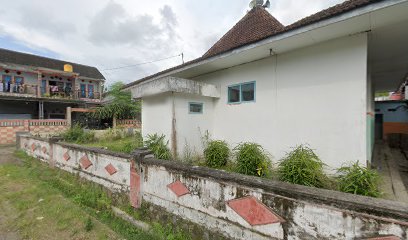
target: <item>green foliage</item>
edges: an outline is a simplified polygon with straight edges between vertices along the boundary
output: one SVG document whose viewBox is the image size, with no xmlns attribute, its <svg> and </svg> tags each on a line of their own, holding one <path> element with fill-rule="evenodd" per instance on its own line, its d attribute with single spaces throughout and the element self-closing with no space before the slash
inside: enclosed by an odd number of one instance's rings
<svg viewBox="0 0 408 240">
<path fill-rule="evenodd" d="M 358 162 L 338 169 L 339 177 L 338 179 L 339 183 L 339 190 L 343 192 L 372 197 L 379 197 L 381 194 L 379 187 L 380 177 L 377 171 L 368 169 L 360 166 Z"/>
<path fill-rule="evenodd" d="M 148 135 L 145 144 L 153 153 L 156 158 L 166 160 L 170 160 L 172 157 L 170 150 L 168 147 L 168 141 L 165 140 L 165 135 L 152 134 Z"/>
<path fill-rule="evenodd" d="M 133 102 L 130 91 L 123 91 L 124 83 L 120 82 L 115 82 L 111 87 L 108 93 L 108 98 L 111 98 L 112 100 L 102 106 L 95 109 L 95 112 L 90 114 L 93 117 L 99 119 L 115 118 L 118 119 L 133 119 L 138 116 L 141 110 L 141 106 L 140 102 Z"/>
<path fill-rule="evenodd" d="M 222 167 L 226 165 L 230 154 L 230 151 L 228 145 L 225 141 L 219 141 L 215 140 L 213 141 L 209 141 L 207 147 L 204 151 L 204 155 L 206 160 L 206 164 L 208 167 L 217 168 Z"/>
<path fill-rule="evenodd" d="M 263 148 L 259 144 L 253 143 L 240 143 L 234 150 L 236 153 L 236 164 L 237 164 L 236 168 L 237 172 L 248 175 L 259 176 L 267 176 L 270 172 L 270 159 L 268 155 Z"/>
<path fill-rule="evenodd" d="M 388 92 L 377 92 L 376 94 L 375 92 L 375 97 L 386 97 L 390 96 L 390 93 Z"/>
<path fill-rule="evenodd" d="M 85 223 L 85 230 L 86 232 L 90 232 L 94 227 L 94 225 L 91 218 L 89 217 L 88 217 Z"/>
<path fill-rule="evenodd" d="M 75 143 L 82 143 L 93 142 L 95 139 L 95 134 L 91 131 L 85 131 L 80 124 L 76 124 L 62 134 L 64 141 Z"/>
<path fill-rule="evenodd" d="M 117 128 L 110 128 L 108 129 L 107 129 L 103 136 L 102 140 L 107 141 L 113 141 L 118 140 L 124 137 L 124 134 L 123 129 Z"/>
<path fill-rule="evenodd" d="M 91 147 L 95 147 L 102 148 L 106 149 L 110 151 L 124 153 L 128 153 L 128 154 L 132 152 L 138 148 L 143 147 L 143 140 L 140 132 L 136 132 L 132 133 L 126 132 L 124 130 L 116 129 L 117 130 L 110 129 L 102 138 L 97 141 L 85 143 L 84 145 Z"/>
<path fill-rule="evenodd" d="M 278 167 L 278 171 L 279 179 L 282 181 L 306 186 L 322 188 L 327 185 L 327 176 L 324 174 L 323 169 L 324 164 L 314 152 L 313 150 L 306 146 L 300 145 L 292 151 L 286 155 L 284 159 L 281 160 Z"/>
<path fill-rule="evenodd" d="M 189 240 L 192 238 L 181 231 L 178 229 L 172 229 L 174 228 L 170 225 L 164 226 L 157 223 L 154 223 L 152 227 L 152 231 L 151 232 L 155 234 L 157 237 L 157 238 L 161 239 L 162 236 L 166 236 L 165 240 Z"/>
<path fill-rule="evenodd" d="M 112 212 L 111 207 L 113 202 L 110 196 L 102 186 L 82 180 L 76 176 L 58 169 L 52 169 L 47 165 L 42 163 L 38 160 L 29 156 L 22 151 L 18 151 L 15 155 L 24 161 L 24 165 L 9 165 L 15 168 L 19 168 L 20 171 L 25 173 L 19 176 L 29 179 L 33 182 L 42 181 L 39 186 L 48 190 L 57 191 L 63 196 L 71 200 L 82 207 L 91 217 L 85 221 L 85 230 L 90 229 L 94 229 L 95 225 L 92 219 L 96 219 L 100 222 L 107 225 L 114 231 L 121 235 L 125 239 L 146 240 L 144 239 L 161 240 L 165 239 L 172 240 L 190 240 L 190 236 L 178 229 L 175 229 L 168 225 L 162 226 L 157 223 L 153 223 L 152 231 L 145 232 L 137 228 L 132 224 L 118 217 Z M 126 205 L 133 212 L 138 211 Z M 143 221 L 147 219 L 139 219 Z"/>
</svg>

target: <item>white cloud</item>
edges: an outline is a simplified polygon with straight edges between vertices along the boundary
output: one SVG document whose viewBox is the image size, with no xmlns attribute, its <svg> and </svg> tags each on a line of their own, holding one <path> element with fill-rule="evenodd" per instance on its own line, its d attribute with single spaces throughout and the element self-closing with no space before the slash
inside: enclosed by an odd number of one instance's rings
<svg viewBox="0 0 408 240">
<path fill-rule="evenodd" d="M 246 14 L 250 0 L 219 1 L 211 0 L 192 1 L 184 0 L 167 0 L 145 1 L 123 0 L 62 0 L 58 1 L 52 0 L 33 1 L 25 0 L 16 0 L 3 2 L 0 17 L 0 36 L 4 36 L 32 49 L 43 49 L 56 53 L 60 59 L 91 65 L 103 69 L 140 63 L 175 55 L 183 52 L 187 61 L 200 56 L 240 19 Z M 274 0 L 269 11 L 280 21 L 286 25 L 329 6 L 342 2 L 342 0 Z M 176 58 L 157 63 L 142 65 L 136 67 L 113 71 L 103 72 L 109 82 L 120 80 L 128 82 L 181 63 L 181 58 Z"/>
</svg>

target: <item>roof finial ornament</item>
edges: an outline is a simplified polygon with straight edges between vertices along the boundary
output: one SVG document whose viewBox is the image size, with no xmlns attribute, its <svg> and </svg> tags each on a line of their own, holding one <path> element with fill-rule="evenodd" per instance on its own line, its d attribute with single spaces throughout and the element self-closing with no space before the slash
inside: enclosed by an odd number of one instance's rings
<svg viewBox="0 0 408 240">
<path fill-rule="evenodd" d="M 265 4 L 264 5 L 264 0 L 252 0 L 249 5 L 249 6 L 251 9 L 256 7 L 260 6 L 264 8 L 269 8 L 270 6 L 270 2 L 271 1 L 267 0 Z"/>
<path fill-rule="evenodd" d="M 265 4 L 262 6 L 265 8 L 270 8 L 270 4 L 271 5 L 269 0 L 267 0 Z"/>
</svg>

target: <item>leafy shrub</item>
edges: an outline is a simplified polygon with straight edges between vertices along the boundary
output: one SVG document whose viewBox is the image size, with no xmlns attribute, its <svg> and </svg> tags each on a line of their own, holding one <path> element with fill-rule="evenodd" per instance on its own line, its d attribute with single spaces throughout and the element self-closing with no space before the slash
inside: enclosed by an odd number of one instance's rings
<svg viewBox="0 0 408 240">
<path fill-rule="evenodd" d="M 300 145 L 292 151 L 285 156 L 280 162 L 278 168 L 279 179 L 282 181 L 306 186 L 322 188 L 326 186 L 328 177 L 324 174 L 323 169 L 324 164 L 314 152 L 313 150 L 306 146 Z"/>
<path fill-rule="evenodd" d="M 86 232 L 90 232 L 94 227 L 94 225 L 91 218 L 89 217 L 88 217 L 85 223 L 85 230 Z"/>
<path fill-rule="evenodd" d="M 181 229 L 177 228 L 172 227 L 174 226 L 168 225 L 164 226 L 158 223 L 153 223 L 151 231 L 157 239 L 177 240 L 188 240 L 192 239 L 188 234 L 184 233 Z"/>
<path fill-rule="evenodd" d="M 64 141 L 76 143 L 87 143 L 95 141 L 95 134 L 91 131 L 85 131 L 80 124 L 76 124 L 62 134 Z"/>
<path fill-rule="evenodd" d="M 226 165 L 230 154 L 230 151 L 228 145 L 225 141 L 209 141 L 207 147 L 204 151 L 204 155 L 206 160 L 206 165 L 209 167 L 215 168 L 222 167 Z"/>
<path fill-rule="evenodd" d="M 123 131 L 121 129 L 109 128 L 103 135 L 102 139 L 104 140 L 108 140 L 113 141 L 121 139 L 123 136 Z"/>
<path fill-rule="evenodd" d="M 237 165 L 236 168 L 237 172 L 248 175 L 259 176 L 265 176 L 269 173 L 270 165 L 270 159 L 268 155 L 260 145 L 255 143 L 241 143 L 233 150 L 236 151 L 236 161 Z"/>
<path fill-rule="evenodd" d="M 166 160 L 170 160 L 172 156 L 171 155 L 170 149 L 168 147 L 168 141 L 165 140 L 165 136 L 163 135 L 154 134 L 152 135 L 148 135 L 145 144 L 153 153 L 156 158 Z"/>
<path fill-rule="evenodd" d="M 339 190 L 343 192 L 372 197 L 379 197 L 381 194 L 379 190 L 379 186 L 378 185 L 380 181 L 380 177 L 377 171 L 368 169 L 360 166 L 358 162 L 338 169 L 339 177 Z"/>
</svg>

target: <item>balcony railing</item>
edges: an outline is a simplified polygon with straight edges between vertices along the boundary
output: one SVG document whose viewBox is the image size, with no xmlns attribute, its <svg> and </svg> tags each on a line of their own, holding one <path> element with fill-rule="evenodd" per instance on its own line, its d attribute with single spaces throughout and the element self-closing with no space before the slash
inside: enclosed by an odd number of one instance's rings
<svg viewBox="0 0 408 240">
<path fill-rule="evenodd" d="M 93 92 L 77 90 L 76 92 L 75 90 L 75 95 L 77 99 L 89 99 L 100 100 L 101 98 L 101 93 L 99 92 Z"/>
<path fill-rule="evenodd" d="M 36 96 L 37 94 L 38 89 L 36 85 L 32 85 L 24 84 L 23 85 L 9 84 L 10 85 L 2 84 L 0 82 L 0 93 L 5 94 L 9 93 L 14 94 L 20 94 L 31 95 Z"/>
<path fill-rule="evenodd" d="M 50 87 L 48 89 L 41 87 L 39 89 L 37 85 L 27 85 L 29 84 L 17 85 L 11 84 L 7 86 L 0 83 L 0 95 L 18 96 L 22 96 L 37 97 L 38 95 L 38 91 L 40 91 L 40 97 L 52 98 L 71 99 L 97 102 L 101 100 L 101 92 L 94 92 L 84 91 L 78 90 L 74 91 L 70 88 L 56 88 Z"/>
</svg>

